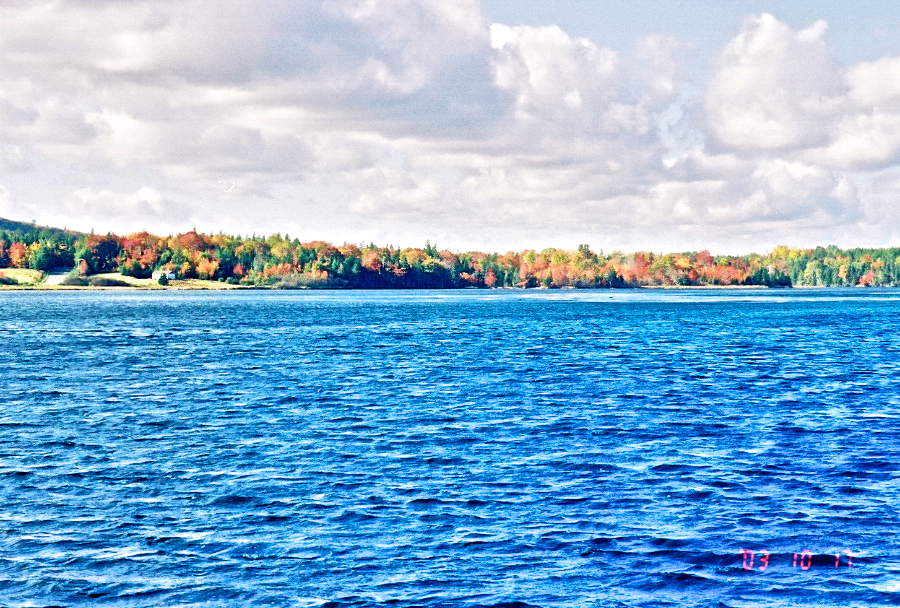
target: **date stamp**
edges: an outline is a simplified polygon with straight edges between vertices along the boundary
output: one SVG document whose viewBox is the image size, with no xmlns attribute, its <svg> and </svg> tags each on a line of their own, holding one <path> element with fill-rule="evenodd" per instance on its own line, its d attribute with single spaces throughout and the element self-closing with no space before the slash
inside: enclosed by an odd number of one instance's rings
<svg viewBox="0 0 900 608">
<path fill-rule="evenodd" d="M 853 568 L 853 554 L 849 549 L 839 550 L 834 553 L 816 554 L 807 548 L 793 554 L 791 565 L 795 569 L 799 567 L 802 571 L 807 571 L 815 567 Z M 764 572 L 779 559 L 784 558 L 790 559 L 791 553 L 774 555 L 764 549 L 754 551 L 749 549 L 739 548 L 742 559 L 743 570 Z"/>
</svg>

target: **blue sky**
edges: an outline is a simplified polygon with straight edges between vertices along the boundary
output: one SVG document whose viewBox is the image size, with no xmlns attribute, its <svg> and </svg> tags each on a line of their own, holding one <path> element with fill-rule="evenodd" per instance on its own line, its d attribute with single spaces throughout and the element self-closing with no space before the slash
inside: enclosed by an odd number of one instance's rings
<svg viewBox="0 0 900 608">
<path fill-rule="evenodd" d="M 249 1 L 153 0 L 70 2 L 6 2 L 0 16 L 0 216 L 85 230 L 177 232 L 192 229 L 246 234 L 280 232 L 306 239 L 422 245 L 427 239 L 449 249 L 516 250 L 588 243 L 598 250 L 701 250 L 737 254 L 781 245 L 900 246 L 900 12 L 887 2 L 616 2 L 504 0 L 286 0 Z"/>
<path fill-rule="evenodd" d="M 682 41 L 694 44 L 702 57 L 711 58 L 732 39 L 747 15 L 770 13 L 795 29 L 802 29 L 821 18 L 830 25 L 823 38 L 838 60 L 847 63 L 877 59 L 886 55 L 897 54 L 900 49 L 900 12 L 893 3 L 882 1 L 838 2 L 832 1 L 710 0 L 636 0 L 622 1 L 558 0 L 554 2 L 539 0 L 484 0 L 483 9 L 491 20 L 510 24 L 545 25 L 557 24 L 571 35 L 585 37 L 624 52 L 631 48 L 642 38 L 654 35 L 672 36 Z"/>
</svg>

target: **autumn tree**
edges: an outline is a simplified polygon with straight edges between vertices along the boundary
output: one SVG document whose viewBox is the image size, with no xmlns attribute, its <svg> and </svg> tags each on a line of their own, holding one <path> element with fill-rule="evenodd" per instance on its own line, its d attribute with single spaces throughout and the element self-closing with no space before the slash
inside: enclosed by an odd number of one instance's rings
<svg viewBox="0 0 900 608">
<path fill-rule="evenodd" d="M 14 268 L 25 268 L 28 263 L 30 253 L 27 247 L 21 242 L 14 242 L 9 248 L 9 252 L 8 254 L 10 266 Z"/>
<path fill-rule="evenodd" d="M 117 270 L 120 245 L 118 238 L 110 233 L 105 236 L 97 235 L 89 235 L 77 246 L 75 257 L 86 261 L 90 273 L 95 274 Z"/>
</svg>

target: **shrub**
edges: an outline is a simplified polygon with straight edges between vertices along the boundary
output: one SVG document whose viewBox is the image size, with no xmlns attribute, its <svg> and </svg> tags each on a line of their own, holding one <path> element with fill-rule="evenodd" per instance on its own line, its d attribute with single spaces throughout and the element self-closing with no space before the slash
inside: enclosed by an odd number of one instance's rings
<svg viewBox="0 0 900 608">
<path fill-rule="evenodd" d="M 169 285 L 169 280 L 166 274 L 161 274 L 158 280 L 158 284 L 162 286 L 166 286 Z"/>
<path fill-rule="evenodd" d="M 103 277 L 92 277 L 88 280 L 89 286 L 104 287 L 130 287 L 132 284 L 120 280 Z"/>
<path fill-rule="evenodd" d="M 318 274 L 306 273 L 293 273 L 278 277 L 272 277 L 276 280 L 269 280 L 266 284 L 277 289 L 324 289 L 344 287 L 346 282 L 339 279 L 331 278 L 325 273 Z"/>
<path fill-rule="evenodd" d="M 60 285 L 67 286 L 76 286 L 85 287 L 89 285 L 88 281 L 85 277 L 79 276 L 76 274 L 70 273 L 61 281 Z"/>
<path fill-rule="evenodd" d="M 19 284 L 18 280 L 12 277 L 8 277 L 0 274 L 0 285 L 17 285 Z"/>
</svg>

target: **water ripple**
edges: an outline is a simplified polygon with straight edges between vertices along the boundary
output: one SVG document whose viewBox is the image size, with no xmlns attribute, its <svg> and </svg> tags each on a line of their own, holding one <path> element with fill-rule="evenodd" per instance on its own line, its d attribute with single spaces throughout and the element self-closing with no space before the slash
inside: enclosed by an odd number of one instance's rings
<svg viewBox="0 0 900 608">
<path fill-rule="evenodd" d="M 894 291 L 835 290 L 816 292 L 731 292 L 223 293 L 0 293 L 0 332 L 6 349 L 0 431 L 0 606 L 93 605 L 235 606 L 743 606 L 896 605 L 900 600 L 897 509 L 900 487 L 900 365 L 899 298 Z"/>
</svg>

